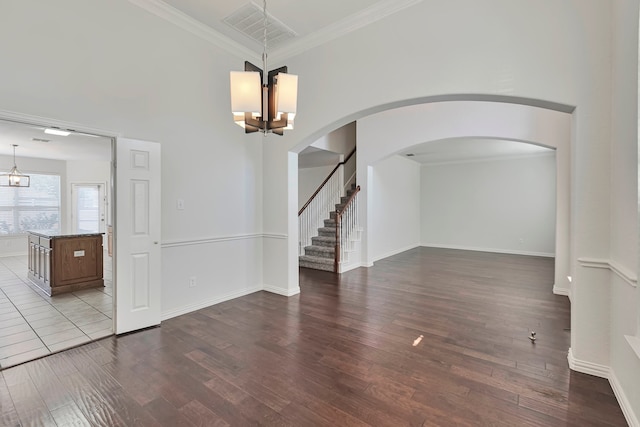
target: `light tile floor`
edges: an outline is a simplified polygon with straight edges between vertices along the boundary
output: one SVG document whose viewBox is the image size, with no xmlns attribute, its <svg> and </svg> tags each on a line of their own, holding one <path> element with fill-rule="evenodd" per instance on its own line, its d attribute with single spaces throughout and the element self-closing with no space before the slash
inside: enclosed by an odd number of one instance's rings
<svg viewBox="0 0 640 427">
<path fill-rule="evenodd" d="M 113 331 L 112 270 L 110 256 L 104 255 L 104 275 L 105 287 L 90 289 L 48 297 L 27 279 L 27 256 L 22 256 L 0 258 L 0 370 L 55 352 L 111 335 Z"/>
</svg>

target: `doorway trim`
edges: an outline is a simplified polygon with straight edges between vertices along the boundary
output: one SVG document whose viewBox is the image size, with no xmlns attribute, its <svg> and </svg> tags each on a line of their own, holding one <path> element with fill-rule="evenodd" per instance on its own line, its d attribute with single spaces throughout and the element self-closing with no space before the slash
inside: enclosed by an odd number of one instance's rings
<svg viewBox="0 0 640 427">
<path fill-rule="evenodd" d="M 117 235 L 117 226 L 115 222 L 116 205 L 115 200 L 116 189 L 114 176 L 115 174 L 115 159 L 116 139 L 122 137 L 121 133 L 103 129 L 89 127 L 78 123 L 64 121 L 38 116 L 20 113 L 4 110 L 0 110 L 0 120 L 12 122 L 25 125 L 33 126 L 56 127 L 66 129 L 73 129 L 78 132 L 90 134 L 110 139 L 111 148 L 110 169 L 111 173 L 111 177 L 110 181 L 105 188 L 110 192 L 112 202 L 108 209 L 112 220 L 113 234 L 115 239 Z M 118 292 L 118 285 L 116 280 L 117 260 L 117 253 L 114 246 L 113 259 L 113 285 L 114 293 Z M 116 316 L 117 312 L 116 299 L 114 296 L 113 302 L 112 328 L 114 335 L 116 331 Z"/>
</svg>

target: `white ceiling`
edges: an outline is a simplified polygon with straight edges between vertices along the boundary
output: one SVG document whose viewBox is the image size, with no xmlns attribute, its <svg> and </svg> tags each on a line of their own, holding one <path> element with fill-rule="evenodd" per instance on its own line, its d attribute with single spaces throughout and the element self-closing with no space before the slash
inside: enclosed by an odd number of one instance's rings
<svg viewBox="0 0 640 427">
<path fill-rule="evenodd" d="M 379 0 L 326 0 L 314 2 L 295 0 L 267 0 L 267 13 L 294 31 L 301 38 L 323 29 L 344 17 L 356 14 L 381 1 Z M 197 20 L 219 32 L 254 50 L 261 51 L 262 45 L 254 42 L 226 24 L 223 20 L 238 9 L 250 2 L 249 1 L 225 0 L 164 0 L 165 3 Z M 253 0 L 254 4 L 261 10 L 263 6 L 262 0 Z"/>
<path fill-rule="evenodd" d="M 313 2 L 296 0 L 267 0 L 268 26 L 279 23 L 292 30 L 295 36 L 280 44 L 268 45 L 269 58 L 280 60 L 297 53 L 304 51 L 384 18 L 424 0 L 326 0 Z M 259 58 L 263 49 L 262 37 L 258 42 L 223 21 L 235 12 L 251 3 L 261 11 L 263 7 L 263 0 L 129 0 L 133 3 L 228 50 L 233 53 L 241 55 L 251 52 Z M 256 25 L 262 25 L 262 20 Z"/>
<path fill-rule="evenodd" d="M 16 149 L 16 158 L 26 157 L 62 160 L 96 160 L 109 161 L 111 157 L 111 139 L 106 137 L 95 137 L 77 133 L 73 133 L 68 136 L 57 136 L 44 133 L 44 126 L 35 126 L 0 120 L 0 155 L 8 155 L 13 156 L 13 144 L 19 145 Z M 33 140 L 34 138 L 48 140 L 48 142 Z"/>
<path fill-rule="evenodd" d="M 553 149 L 521 142 L 506 140 L 465 138 L 459 139 L 450 139 L 431 142 L 412 147 L 397 153 L 400 155 L 414 154 L 415 155 L 407 158 L 422 164 L 429 164 L 459 162 L 521 156 L 539 155 L 553 153 Z"/>
</svg>

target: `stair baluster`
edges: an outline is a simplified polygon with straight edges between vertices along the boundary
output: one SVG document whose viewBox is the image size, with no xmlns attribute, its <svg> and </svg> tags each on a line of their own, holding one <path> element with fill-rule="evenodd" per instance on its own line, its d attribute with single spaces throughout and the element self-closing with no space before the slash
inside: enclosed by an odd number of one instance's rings
<svg viewBox="0 0 640 427">
<path fill-rule="evenodd" d="M 352 242 L 355 238 L 354 234 L 360 231 L 358 225 L 358 209 L 357 196 L 360 190 L 360 186 L 357 186 L 348 197 L 343 207 L 336 210 L 336 240 L 334 264 L 334 271 L 339 272 L 340 263 L 347 260 L 348 253 L 351 249 Z"/>
</svg>

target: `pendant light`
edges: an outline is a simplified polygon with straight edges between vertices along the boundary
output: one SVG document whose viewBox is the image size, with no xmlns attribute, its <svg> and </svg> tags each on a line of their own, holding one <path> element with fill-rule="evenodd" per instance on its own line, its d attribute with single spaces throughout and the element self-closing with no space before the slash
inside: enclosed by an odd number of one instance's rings
<svg viewBox="0 0 640 427">
<path fill-rule="evenodd" d="M 297 107 L 297 91 L 298 75 L 288 74 L 286 66 L 267 72 L 267 21 L 266 0 L 263 3 L 264 27 L 264 39 L 262 59 L 263 65 L 262 69 L 245 60 L 245 71 L 234 71 L 230 72 L 231 106 L 235 123 L 244 128 L 246 134 L 260 131 L 266 134 L 271 132 L 282 136 L 285 129 L 293 129 L 293 125 Z"/>
<path fill-rule="evenodd" d="M 0 174 L 0 187 L 30 187 L 30 177 L 21 173 L 16 166 L 15 153 L 16 147 L 19 145 L 12 144 L 13 148 L 13 152 L 14 166 L 8 173 Z"/>
</svg>

